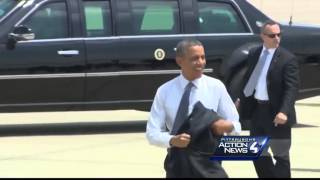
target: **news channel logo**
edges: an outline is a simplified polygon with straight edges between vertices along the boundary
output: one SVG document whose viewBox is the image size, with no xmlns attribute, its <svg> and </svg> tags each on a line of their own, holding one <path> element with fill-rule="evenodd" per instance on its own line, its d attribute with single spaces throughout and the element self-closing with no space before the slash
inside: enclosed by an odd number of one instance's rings
<svg viewBox="0 0 320 180">
<path fill-rule="evenodd" d="M 254 160 L 258 159 L 261 154 L 263 150 L 266 146 L 269 140 L 269 137 L 265 136 L 223 136 L 218 143 L 217 147 L 214 154 L 210 159 L 211 160 Z"/>
</svg>

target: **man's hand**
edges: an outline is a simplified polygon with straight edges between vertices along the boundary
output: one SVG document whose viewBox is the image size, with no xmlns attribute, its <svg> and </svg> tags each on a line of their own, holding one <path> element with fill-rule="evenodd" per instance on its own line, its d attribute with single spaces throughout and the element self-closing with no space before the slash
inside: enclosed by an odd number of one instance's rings
<svg viewBox="0 0 320 180">
<path fill-rule="evenodd" d="M 188 134 L 185 133 L 181 134 L 175 136 L 170 139 L 170 144 L 175 147 L 183 148 L 187 147 L 190 142 L 191 138 L 192 137 Z"/>
<path fill-rule="evenodd" d="M 277 127 L 279 123 L 280 124 L 282 125 L 286 123 L 287 121 L 287 115 L 281 112 L 279 112 L 276 116 L 273 122 L 274 122 L 276 128 Z"/>
<path fill-rule="evenodd" d="M 233 129 L 233 124 L 229 121 L 222 119 L 220 119 L 211 124 L 211 128 L 214 134 L 217 135 L 223 135 L 225 133 L 230 133 Z"/>
</svg>

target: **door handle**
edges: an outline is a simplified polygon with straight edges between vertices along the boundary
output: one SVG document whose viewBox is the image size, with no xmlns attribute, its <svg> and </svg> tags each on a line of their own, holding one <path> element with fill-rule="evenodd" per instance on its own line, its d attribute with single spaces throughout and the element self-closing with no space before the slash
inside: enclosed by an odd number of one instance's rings
<svg viewBox="0 0 320 180">
<path fill-rule="evenodd" d="M 77 50 L 61 50 L 57 51 L 58 55 L 68 56 L 72 56 L 79 55 L 79 51 Z"/>
</svg>

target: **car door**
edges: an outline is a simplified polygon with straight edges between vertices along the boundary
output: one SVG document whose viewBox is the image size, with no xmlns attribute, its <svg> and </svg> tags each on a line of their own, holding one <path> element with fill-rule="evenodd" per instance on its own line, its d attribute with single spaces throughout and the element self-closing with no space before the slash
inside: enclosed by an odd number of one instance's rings
<svg viewBox="0 0 320 180">
<path fill-rule="evenodd" d="M 119 45 L 120 38 L 115 35 L 114 24 L 112 17 L 112 13 L 113 1 L 109 0 L 81 0 L 81 8 L 83 23 L 83 33 L 85 37 L 85 45 L 87 54 L 86 59 L 86 90 L 85 97 L 87 108 L 99 109 L 100 106 L 103 107 L 110 105 L 109 109 L 114 108 L 118 101 L 118 93 L 117 84 L 122 84 L 117 78 L 119 54 L 120 49 Z"/>
<path fill-rule="evenodd" d="M 57 108 L 75 107 L 83 102 L 84 92 L 84 66 L 85 62 L 84 45 L 82 38 L 72 38 L 72 32 L 71 13 L 69 13 L 74 7 L 70 5 L 76 1 L 56 0 L 48 0 L 46 1 L 31 1 L 30 5 L 34 7 L 15 24 L 15 26 L 24 26 L 30 28 L 34 35 L 34 40 L 18 41 L 13 49 L 6 49 L 1 56 L 0 67 L 0 105 L 2 109 L 6 110 L 10 109 L 14 111 L 19 110 L 29 110 L 36 111 Z"/>
<path fill-rule="evenodd" d="M 124 103 L 130 104 L 129 108 L 149 110 L 155 94 L 158 87 L 168 80 L 172 79 L 180 74 L 180 70 L 175 61 L 175 47 L 179 41 L 183 39 L 181 23 L 180 8 L 181 3 L 177 0 L 164 1 L 162 0 L 131 0 L 126 3 L 118 4 L 125 10 L 117 12 L 119 17 L 126 17 L 126 21 L 122 21 L 118 26 L 121 36 L 121 41 L 118 67 L 119 71 L 118 75 L 118 80 L 123 83 L 117 85 L 117 96 L 120 101 Z"/>
<path fill-rule="evenodd" d="M 130 0 L 127 4 L 129 11 L 123 13 L 121 17 L 125 17 L 126 13 L 129 20 L 125 25 L 117 27 L 121 32 L 121 47 L 126 53 L 120 53 L 119 68 L 120 80 L 123 84 L 118 84 L 118 90 L 121 100 L 133 102 L 135 107 L 145 105 L 145 110 L 149 109 L 156 91 L 159 86 L 168 80 L 172 79 L 180 74 L 180 68 L 176 65 L 175 58 L 175 47 L 179 41 L 188 38 L 192 38 L 200 40 L 204 44 L 207 61 L 207 65 L 204 72 L 210 76 L 219 77 L 221 62 L 226 60 L 234 49 L 250 41 L 254 42 L 258 39 L 239 10 L 236 5 L 230 2 L 222 1 L 172 0 L 168 1 L 156 0 Z"/>
<path fill-rule="evenodd" d="M 158 0 L 119 0 L 110 2 L 113 8 L 113 34 L 105 38 L 94 38 L 86 42 L 88 53 L 88 65 L 87 87 L 88 91 L 86 95 L 88 101 L 94 104 L 108 105 L 112 108 L 128 108 L 149 110 L 151 104 L 155 93 L 158 87 L 165 82 L 179 75 L 181 69 L 176 65 L 175 58 L 175 47 L 180 40 L 187 38 L 196 38 L 203 42 L 206 48 L 208 65 L 204 72 L 212 76 L 218 76 L 220 64 L 235 48 L 250 40 L 255 38 L 246 22 L 239 14 L 238 10 L 230 3 L 218 4 L 222 1 L 218 1 L 214 4 L 210 4 L 211 9 L 206 7 L 208 1 L 203 1 L 204 4 L 198 4 L 198 1 L 190 0 L 172 0 L 168 1 Z M 201 12 L 218 13 L 227 16 L 235 27 L 228 29 L 228 27 L 216 27 L 221 29 L 213 32 L 215 26 L 202 24 L 203 22 L 207 23 L 209 20 L 203 21 Z M 94 62 L 97 68 L 93 71 L 92 63 Z M 224 19 L 217 17 L 217 20 L 222 20 L 221 24 L 223 25 Z"/>
<path fill-rule="evenodd" d="M 154 0 L 140 2 L 123 0 L 111 1 L 107 0 L 99 1 L 83 1 L 83 2 L 85 21 L 87 57 L 86 98 L 88 107 L 93 106 L 96 108 L 100 105 L 109 109 L 129 108 L 132 109 L 141 109 L 149 108 L 156 90 L 159 85 L 176 75 L 180 73 L 179 68 L 176 66 L 174 58 L 174 47 L 179 38 L 172 35 L 180 31 L 179 26 L 177 6 L 174 6 L 175 16 L 170 23 L 163 26 L 170 26 L 170 28 L 160 29 L 163 27 L 150 27 L 162 21 L 166 21 L 160 12 L 160 17 L 156 17 L 154 12 L 149 12 L 146 16 L 148 24 L 143 24 L 140 20 L 144 13 L 139 12 L 142 4 L 151 4 L 162 5 L 165 1 Z M 137 13 L 139 17 L 131 16 L 132 12 Z M 164 11 L 166 16 L 173 12 Z M 158 35 L 166 32 L 166 36 L 160 36 Z M 162 10 L 167 10 L 166 7 L 161 6 Z M 153 22 L 155 16 L 158 22 Z M 93 25 L 91 20 L 95 20 Z M 161 28 L 158 30 L 153 28 Z M 171 1 L 176 3 L 178 1 Z"/>
</svg>

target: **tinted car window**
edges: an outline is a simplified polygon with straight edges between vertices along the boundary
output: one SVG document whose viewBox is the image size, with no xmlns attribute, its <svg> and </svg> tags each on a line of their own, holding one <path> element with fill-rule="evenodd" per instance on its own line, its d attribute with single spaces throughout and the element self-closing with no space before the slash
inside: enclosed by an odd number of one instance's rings
<svg viewBox="0 0 320 180">
<path fill-rule="evenodd" d="M 179 18 L 178 1 L 169 1 L 147 0 L 132 0 L 132 9 L 134 29 L 135 34 L 172 34 L 179 33 L 180 29 L 179 24 Z"/>
<path fill-rule="evenodd" d="M 110 5 L 109 1 L 84 1 L 85 26 L 87 37 L 92 37 L 107 36 L 111 35 L 112 30 L 111 25 L 111 16 Z"/>
<path fill-rule="evenodd" d="M 198 2 L 198 6 L 199 20 L 198 18 L 200 34 L 201 33 L 241 33 L 248 32 L 245 25 L 243 23 L 237 12 L 233 9 L 232 5 L 226 3 L 206 2 Z"/>
<path fill-rule="evenodd" d="M 57 2 L 53 3 L 50 3 L 43 6 L 42 6 L 33 13 L 23 24 L 28 27 L 31 28 L 32 32 L 35 33 L 35 39 L 45 39 L 64 38 L 68 36 L 67 10 L 65 2 Z"/>
</svg>

